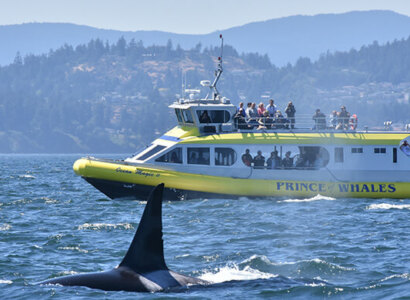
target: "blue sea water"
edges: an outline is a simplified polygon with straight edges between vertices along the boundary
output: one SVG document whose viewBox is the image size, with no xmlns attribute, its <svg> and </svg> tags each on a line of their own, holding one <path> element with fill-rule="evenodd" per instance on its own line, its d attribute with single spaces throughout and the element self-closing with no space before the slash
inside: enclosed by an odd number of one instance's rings
<svg viewBox="0 0 410 300">
<path fill-rule="evenodd" d="M 138 224 L 145 202 L 110 200 L 72 172 L 72 164 L 80 155 L 0 155 L 0 299 L 127 299 L 142 298 L 157 299 L 278 298 L 306 299 L 313 298 L 361 299 L 410 299 L 410 199 L 334 199 L 318 195 L 308 199 L 265 199 L 261 200 L 239 199 L 201 199 L 163 203 L 165 259 L 170 269 L 188 275 L 211 281 L 213 285 L 202 287 L 191 287 L 159 293 L 108 292 L 79 287 L 43 286 L 35 284 L 49 278 L 70 274 L 108 270 L 119 264 L 128 248 Z M 124 156 L 110 156 L 117 159 Z"/>
</svg>

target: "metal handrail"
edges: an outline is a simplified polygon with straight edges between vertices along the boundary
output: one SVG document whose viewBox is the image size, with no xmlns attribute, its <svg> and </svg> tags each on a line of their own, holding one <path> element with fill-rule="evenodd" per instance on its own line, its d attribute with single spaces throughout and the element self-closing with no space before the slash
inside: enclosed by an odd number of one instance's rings
<svg viewBox="0 0 410 300">
<path fill-rule="evenodd" d="M 287 118 L 287 117 L 280 118 L 276 117 L 266 117 L 244 118 L 240 123 L 238 119 L 234 119 L 235 127 L 241 130 L 251 130 L 260 129 L 258 130 L 281 129 L 290 130 L 297 129 L 320 130 L 340 130 L 349 131 L 357 129 L 357 119 L 350 117 L 336 117 L 334 120 L 329 117 L 317 117 L 307 114 L 301 114 L 296 117 Z"/>
</svg>

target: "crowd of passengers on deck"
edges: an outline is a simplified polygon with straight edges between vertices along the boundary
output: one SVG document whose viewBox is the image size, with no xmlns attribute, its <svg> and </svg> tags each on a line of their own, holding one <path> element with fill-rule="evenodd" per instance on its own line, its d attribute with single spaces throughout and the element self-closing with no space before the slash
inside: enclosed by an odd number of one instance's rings
<svg viewBox="0 0 410 300">
<path fill-rule="evenodd" d="M 256 102 L 248 102 L 245 110 L 243 101 L 238 106 L 237 111 L 234 117 L 234 121 L 238 129 L 255 129 L 259 130 L 270 129 L 294 129 L 296 121 L 295 116 L 296 110 L 292 101 L 289 101 L 284 111 L 286 118 L 283 114 L 276 106 L 273 99 L 269 99 L 269 104 L 265 107 L 262 101 L 256 109 Z M 312 118 L 314 122 L 313 130 L 335 129 L 336 130 L 354 130 L 357 128 L 358 120 L 356 114 L 350 115 L 345 106 L 341 106 L 341 111 L 338 112 L 334 110 L 330 115 L 329 122 L 327 125 L 325 113 L 324 115 L 318 108 Z"/>
<path fill-rule="evenodd" d="M 253 158 L 249 149 L 246 149 L 244 154 L 242 156 L 242 161 L 246 166 L 255 168 L 256 169 L 316 169 L 322 168 L 325 163 L 319 151 L 310 153 L 306 152 L 298 154 L 293 157 L 291 155 L 291 151 L 287 151 L 283 159 L 279 156 L 277 150 L 272 151 L 267 159 L 262 155 L 262 151 L 258 150 L 256 155 Z"/>
</svg>

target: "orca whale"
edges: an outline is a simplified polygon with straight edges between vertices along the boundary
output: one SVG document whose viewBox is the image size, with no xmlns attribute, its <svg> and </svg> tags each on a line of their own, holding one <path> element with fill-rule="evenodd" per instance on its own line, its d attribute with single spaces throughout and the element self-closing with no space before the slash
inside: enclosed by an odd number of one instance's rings
<svg viewBox="0 0 410 300">
<path fill-rule="evenodd" d="M 119 266 L 109 271 L 94 273 L 79 274 L 60 277 L 40 282 L 40 284 L 57 284 L 65 286 L 85 286 L 91 288 L 111 291 L 159 292 L 174 287 L 181 287 L 189 285 L 205 285 L 209 282 L 195 278 L 186 276 L 169 270 L 165 262 L 163 249 L 162 214 L 162 199 L 164 184 L 160 184 L 154 188 L 149 197 L 136 233 L 130 246 L 125 256 Z"/>
</svg>

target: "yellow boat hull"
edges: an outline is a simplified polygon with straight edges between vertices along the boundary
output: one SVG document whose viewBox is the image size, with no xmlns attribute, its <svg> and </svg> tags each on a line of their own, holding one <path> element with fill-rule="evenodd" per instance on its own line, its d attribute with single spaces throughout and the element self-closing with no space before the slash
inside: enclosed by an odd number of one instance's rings
<svg viewBox="0 0 410 300">
<path fill-rule="evenodd" d="M 157 184 L 164 183 L 167 189 L 174 192 L 175 197 L 205 197 L 210 196 L 233 197 L 310 197 L 318 194 L 331 197 L 356 198 L 410 198 L 410 182 L 337 182 L 273 180 L 249 179 L 193 174 L 132 165 L 128 165 L 122 162 L 108 161 L 102 161 L 89 158 L 83 158 L 76 161 L 73 167 L 75 173 L 81 176 L 111 198 L 121 197 L 121 195 L 139 198 L 146 196 L 135 194 L 146 186 L 148 191 Z M 111 186 L 106 190 L 116 189 L 116 193 L 104 192 L 104 185 Z"/>
</svg>

